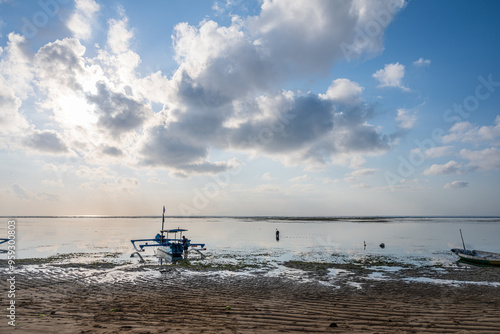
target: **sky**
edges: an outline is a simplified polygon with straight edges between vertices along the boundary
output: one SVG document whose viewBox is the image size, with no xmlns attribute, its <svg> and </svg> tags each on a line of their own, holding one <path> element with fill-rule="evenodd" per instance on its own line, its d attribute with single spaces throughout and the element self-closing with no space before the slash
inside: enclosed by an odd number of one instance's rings
<svg viewBox="0 0 500 334">
<path fill-rule="evenodd" d="M 500 26 L 498 1 L 415 1 L 243 0 L 156 1 L 42 0 L 38 1 L 0 0 L 0 215 L 160 215 L 165 204 L 167 215 L 280 216 L 435 216 L 500 216 Z"/>
</svg>

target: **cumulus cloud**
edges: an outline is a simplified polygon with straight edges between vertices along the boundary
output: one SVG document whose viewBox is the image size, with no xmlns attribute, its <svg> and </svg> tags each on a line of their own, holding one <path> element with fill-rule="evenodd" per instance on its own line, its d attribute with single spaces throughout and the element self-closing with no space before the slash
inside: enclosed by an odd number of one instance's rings
<svg viewBox="0 0 500 334">
<path fill-rule="evenodd" d="M 389 139 L 368 123 L 371 110 L 364 105 L 353 106 L 336 104 L 329 100 L 325 100 L 314 94 L 305 95 L 281 95 L 261 102 L 253 113 L 263 115 L 259 118 L 252 118 L 242 123 L 236 128 L 230 129 L 230 140 L 231 144 L 242 149 L 256 150 L 260 153 L 278 157 L 288 165 L 307 165 L 312 169 L 323 166 L 331 161 L 336 154 L 376 154 L 386 151 L 389 147 Z"/>
<path fill-rule="evenodd" d="M 484 171 L 489 170 L 496 170 L 500 169 L 500 149 L 493 147 L 482 150 L 474 151 L 467 149 L 462 149 L 459 154 L 463 158 L 469 160 L 468 166 L 474 170 Z"/>
<path fill-rule="evenodd" d="M 107 130 L 111 133 L 113 137 L 117 138 L 123 133 L 133 130 L 141 126 L 146 120 L 152 116 L 152 112 L 151 108 L 136 100 L 121 93 L 113 91 L 102 82 L 96 84 L 97 90 L 97 94 L 87 96 L 88 101 L 95 104 L 98 117 L 98 125 Z"/>
<path fill-rule="evenodd" d="M 372 54 L 380 52 L 383 47 L 383 31 L 392 20 L 394 16 L 404 5 L 404 1 L 375 2 L 371 1 L 333 2 L 326 0 L 296 1 L 292 2 L 284 0 L 273 1 L 267 0 L 262 3 L 260 15 L 249 19 L 247 25 L 251 33 L 257 36 L 259 44 L 266 48 L 273 58 L 287 65 L 307 70 L 323 71 L 328 69 L 334 61 L 354 58 L 365 53 Z M 360 42 L 360 31 L 364 32 L 375 24 L 380 34 L 364 34 L 364 40 Z"/>
<path fill-rule="evenodd" d="M 401 129 L 407 130 L 412 129 L 417 119 L 416 115 L 412 112 L 408 110 L 401 108 L 403 109 L 398 109 L 397 114 L 396 121 Z"/>
<path fill-rule="evenodd" d="M 421 154 L 425 155 L 426 158 L 437 158 L 445 156 L 451 155 L 455 152 L 453 146 L 441 146 L 439 147 L 432 147 L 424 151 L 420 148 L 413 149 L 410 151 L 414 154 Z"/>
<path fill-rule="evenodd" d="M 73 152 L 93 163 L 123 158 L 124 163 L 170 169 L 174 175 L 184 177 L 196 173 L 216 173 L 235 168 L 235 160 L 211 161 L 211 151 L 215 149 L 239 151 L 267 156 L 289 165 L 298 165 L 311 170 L 320 169 L 331 163 L 361 166 L 362 156 L 382 154 L 391 147 L 391 136 L 382 133 L 380 128 L 371 123 L 373 108 L 362 100 L 363 87 L 345 78 L 334 79 L 329 88 L 320 94 L 285 91 L 280 88 L 290 78 L 315 77 L 346 57 L 340 44 L 356 45 L 355 57 L 377 53 L 383 49 L 383 36 L 385 28 L 404 5 L 403 1 L 382 2 L 368 1 L 338 2 L 319 0 L 289 2 L 280 0 L 262 2 L 260 14 L 246 18 L 234 17 L 230 26 L 219 26 L 215 21 L 205 20 L 196 26 L 181 22 L 173 29 L 172 42 L 178 67 L 170 79 L 158 72 L 141 77 L 137 69 L 142 59 L 130 49 L 133 32 L 123 10 L 119 9 L 119 18 L 108 20 L 107 48 L 96 48 L 96 56 L 91 56 L 80 40 L 92 38 L 92 22 L 101 8 L 95 1 L 76 1 L 75 11 L 66 24 L 75 37 L 53 41 L 41 47 L 34 55 L 27 52 L 23 37 L 14 34 L 1 55 L 3 79 L 0 92 L 0 107 L 10 112 L 8 119 L 22 124 L 21 104 L 32 88 L 40 92 L 38 105 L 58 131 L 36 129 L 23 143 L 32 150 L 54 154 Z M 380 33 L 360 42 L 357 32 L 378 21 Z M 161 103 L 161 111 L 153 113 L 152 103 Z M 14 63 L 21 76 L 8 72 Z M 0 128 L 10 126 L 1 118 Z M 394 82 L 388 70 L 388 84 Z"/>
<path fill-rule="evenodd" d="M 27 136 L 24 140 L 24 145 L 38 152 L 52 154 L 63 154 L 68 152 L 68 148 L 58 133 L 52 130 L 35 130 L 31 135 Z"/>
<path fill-rule="evenodd" d="M 429 59 L 425 59 L 421 57 L 419 59 L 413 62 L 413 65 L 417 67 L 421 67 L 428 66 L 431 64 L 431 60 Z"/>
<path fill-rule="evenodd" d="M 269 172 L 265 172 L 267 173 L 264 173 L 261 177 L 262 180 L 267 181 L 271 181 L 276 179 L 274 178 L 273 178 Z"/>
<path fill-rule="evenodd" d="M 75 0 L 75 10 L 66 23 L 67 28 L 72 32 L 74 37 L 78 39 L 86 40 L 90 38 L 92 34 L 92 27 L 94 23 L 94 19 L 96 14 L 100 9 L 100 5 L 93 0 Z"/>
<path fill-rule="evenodd" d="M 432 165 L 423 172 L 424 175 L 429 175 L 448 174 L 453 174 L 460 173 L 463 166 L 463 164 L 452 160 L 447 163 L 442 165 L 436 164 Z"/>
<path fill-rule="evenodd" d="M 444 185 L 444 189 L 456 189 L 465 188 L 469 186 L 469 182 L 461 181 L 453 181 L 449 183 L 447 183 Z"/>
<path fill-rule="evenodd" d="M 37 76 L 39 86 L 49 93 L 49 97 L 59 97 L 58 91 L 63 90 L 63 94 L 69 90 L 82 90 L 82 78 L 85 73 L 84 61 L 84 56 L 86 49 L 78 40 L 71 38 L 67 38 L 62 40 L 58 40 L 48 43 L 37 52 L 34 58 L 34 62 L 35 72 Z"/>
<path fill-rule="evenodd" d="M 7 45 L 0 54 L 0 82 L 4 82 L 9 88 L 13 95 L 20 99 L 25 99 L 33 90 L 32 86 L 33 75 L 33 71 L 31 67 L 32 57 L 29 51 L 29 45 L 27 39 L 24 37 L 13 32 L 8 34 L 8 40 Z"/>
<path fill-rule="evenodd" d="M 452 142 L 469 142 L 477 144 L 486 143 L 493 143 L 500 135 L 500 116 L 496 116 L 495 121 L 495 125 L 491 126 L 478 126 L 466 121 L 455 123 L 450 129 L 448 134 L 442 137 L 442 141 L 445 143 Z"/>
<path fill-rule="evenodd" d="M 326 94 L 320 94 L 319 96 L 324 99 L 328 99 L 350 105 L 355 105 L 359 104 L 362 100 L 361 95 L 364 89 L 357 83 L 344 78 L 341 78 L 334 80 L 327 90 Z"/>
<path fill-rule="evenodd" d="M 109 46 L 114 53 L 120 53 L 125 52 L 129 50 L 130 41 L 133 37 L 133 33 L 128 29 L 128 19 L 124 16 L 121 20 L 117 20 L 113 19 L 109 20 L 108 41 L 107 41 Z M 125 14 L 121 11 L 122 16 Z"/>
<path fill-rule="evenodd" d="M 19 109 L 22 103 L 20 98 L 17 97 L 14 92 L 11 88 L 7 86 L 0 76 L 0 134 L 15 133 L 22 129 L 26 129 L 28 126 L 26 119 L 19 113 Z"/>
<path fill-rule="evenodd" d="M 378 52 L 383 48 L 383 32 L 394 16 L 404 5 L 404 1 L 377 2 L 371 1 L 335 2 L 322 0 L 294 1 L 277 0 L 262 2 L 260 15 L 243 19 L 235 18 L 229 27 L 220 27 L 215 21 L 203 21 L 199 28 L 184 23 L 178 24 L 175 29 L 173 40 L 178 62 L 190 77 L 210 91 L 216 90 L 221 94 L 230 96 L 268 87 L 284 79 L 297 74 L 322 73 L 330 68 L 335 62 L 344 60 L 346 55 L 339 46 L 341 43 L 356 44 L 356 54 L 361 55 L 365 53 Z M 354 43 L 358 36 L 357 31 L 365 29 L 369 22 L 377 23 L 377 14 L 383 15 L 385 23 L 379 27 L 380 33 L 366 38 L 363 44 Z"/>
<path fill-rule="evenodd" d="M 398 88 L 404 91 L 409 91 L 409 88 L 405 87 L 402 82 L 403 78 L 405 74 L 405 66 L 398 62 L 393 64 L 386 64 L 383 69 L 377 71 L 371 76 L 380 82 L 379 83 L 378 87 L 393 87 Z"/>
</svg>

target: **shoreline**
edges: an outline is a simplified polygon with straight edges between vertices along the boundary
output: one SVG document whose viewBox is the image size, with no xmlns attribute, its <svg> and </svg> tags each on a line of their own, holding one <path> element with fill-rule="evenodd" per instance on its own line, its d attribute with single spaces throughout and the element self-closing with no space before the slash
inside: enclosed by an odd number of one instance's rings
<svg viewBox="0 0 500 334">
<path fill-rule="evenodd" d="M 459 271 L 435 270 L 416 272 L 414 268 L 380 277 L 371 277 L 360 267 L 341 268 L 337 264 L 334 269 L 341 271 L 333 278 L 324 275 L 325 265 L 296 261 L 286 267 L 305 273 L 298 279 L 293 279 L 286 273 L 278 277 L 270 277 L 256 270 L 252 273 L 210 270 L 197 272 L 178 266 L 163 266 L 161 273 L 158 266 L 118 265 L 111 264 L 99 266 L 76 264 L 69 266 L 53 264 L 21 264 L 16 267 L 16 330 L 22 332 L 127 333 L 268 333 L 291 332 L 336 333 L 359 332 L 374 333 L 421 332 L 436 333 L 477 332 L 500 333 L 500 285 L 482 285 L 477 282 L 500 283 L 500 268 L 468 267 Z M 435 280 L 458 279 L 457 284 L 441 284 L 403 280 L 412 271 L 416 274 Z M 0 326 L 0 332 L 12 330 L 5 317 Z M 5 303 L 6 282 L 2 279 L 2 303 Z M 333 285 L 325 284 L 325 280 L 335 280 Z M 2 277 L 9 273 L 3 270 Z M 341 270 L 349 270 L 349 275 Z"/>
</svg>

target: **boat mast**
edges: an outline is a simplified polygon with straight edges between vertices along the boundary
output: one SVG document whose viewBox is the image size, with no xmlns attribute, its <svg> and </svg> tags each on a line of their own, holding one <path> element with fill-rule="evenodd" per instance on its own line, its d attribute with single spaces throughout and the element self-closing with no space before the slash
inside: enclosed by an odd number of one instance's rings
<svg viewBox="0 0 500 334">
<path fill-rule="evenodd" d="M 466 249 L 463 237 L 461 229 L 459 229 L 462 241 L 464 249 L 465 251 Z"/>
<path fill-rule="evenodd" d="M 163 244 L 164 236 L 164 220 L 165 206 L 163 206 L 162 221 L 161 236 L 162 236 L 161 240 Z"/>
</svg>

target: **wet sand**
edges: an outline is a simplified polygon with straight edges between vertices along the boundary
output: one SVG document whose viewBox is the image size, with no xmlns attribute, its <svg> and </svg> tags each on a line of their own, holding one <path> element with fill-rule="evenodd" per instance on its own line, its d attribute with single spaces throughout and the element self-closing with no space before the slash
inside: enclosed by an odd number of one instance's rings
<svg viewBox="0 0 500 334">
<path fill-rule="evenodd" d="M 317 280 L 302 282 L 284 278 L 253 275 L 238 275 L 218 278 L 217 272 L 211 276 L 192 275 L 176 270 L 154 275 L 143 275 L 134 280 L 127 280 L 128 271 L 109 271 L 106 276 L 115 275 L 114 282 L 104 283 L 98 279 L 94 281 L 77 268 L 53 268 L 48 271 L 23 271 L 16 275 L 16 332 L 22 333 L 269 333 L 305 332 L 314 333 L 345 333 L 349 332 L 382 333 L 500 333 L 500 286 L 461 284 L 455 285 L 407 282 L 400 279 L 382 280 L 362 280 L 361 288 L 352 284 L 353 278 L 340 279 L 337 286 L 327 286 Z M 5 316 L 1 316 L 0 333 L 13 332 Z M 466 272 L 463 281 L 473 280 L 482 269 Z M 5 283 L 2 278 L 2 308 L 8 303 Z M 499 270 L 489 271 L 490 278 L 497 282 Z"/>
</svg>

